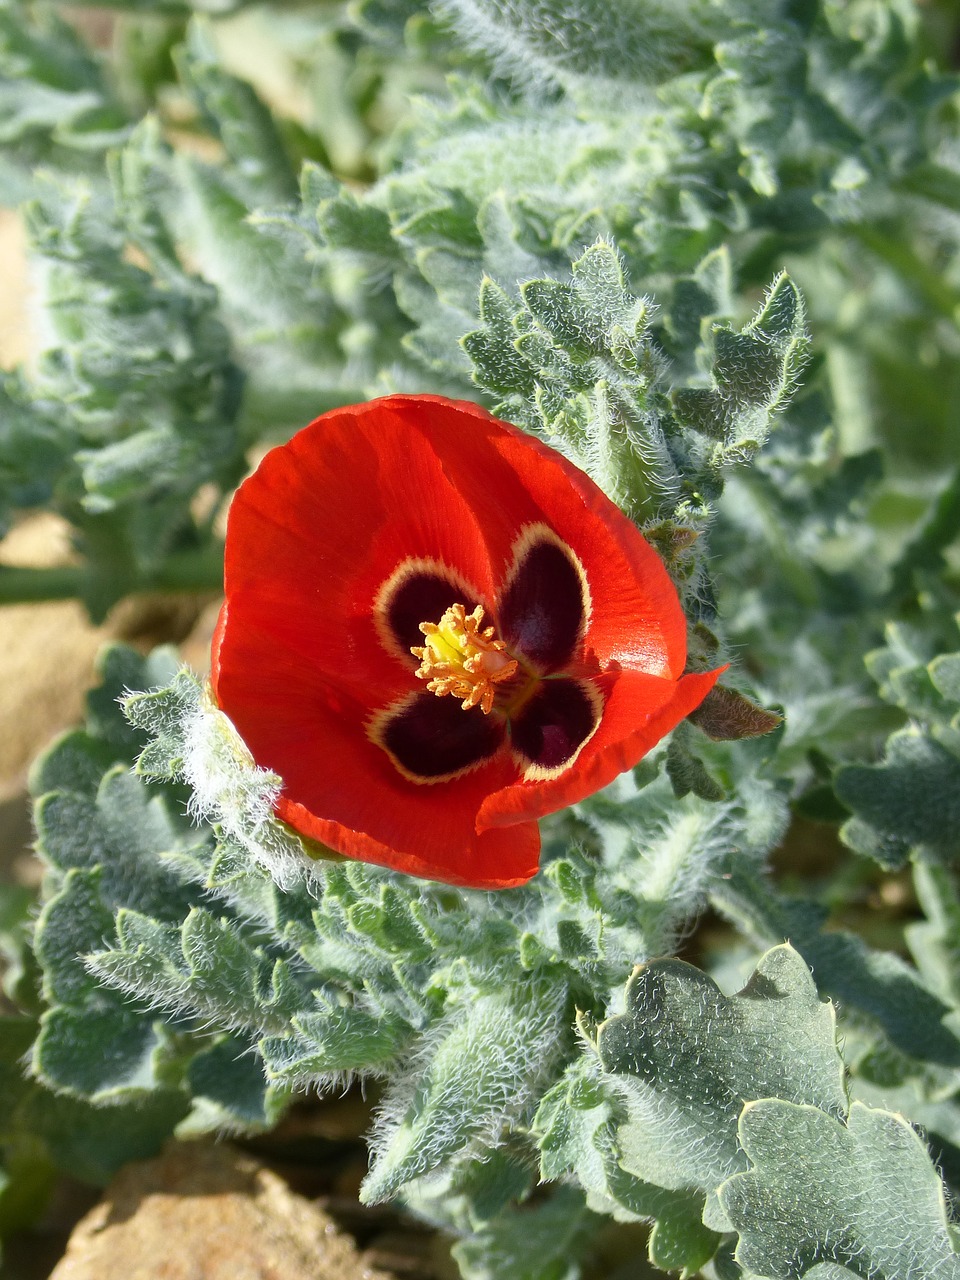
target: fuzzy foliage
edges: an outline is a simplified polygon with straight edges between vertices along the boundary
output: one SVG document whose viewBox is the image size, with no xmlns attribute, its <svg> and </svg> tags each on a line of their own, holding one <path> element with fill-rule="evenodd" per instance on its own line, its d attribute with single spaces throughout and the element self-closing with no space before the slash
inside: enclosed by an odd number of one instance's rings
<svg viewBox="0 0 960 1280">
<path fill-rule="evenodd" d="M 496 894 L 431 886 L 374 867 L 324 861 L 268 815 L 276 780 L 255 767 L 194 678 L 182 672 L 167 686 L 126 699 L 131 727 L 122 730 L 104 690 L 94 696 L 90 723 L 58 744 L 37 771 L 39 828 L 51 875 L 35 941 L 49 1004 L 33 1054 L 34 1071 L 47 1085 L 106 1102 L 145 1082 L 174 1091 L 183 1133 L 210 1125 L 261 1128 L 295 1090 L 360 1075 L 386 1080 L 365 1198 L 403 1197 L 466 1234 L 460 1256 L 467 1276 L 520 1243 L 510 1201 L 527 1196 L 538 1158 L 545 1178 L 578 1182 L 588 1196 L 570 1213 L 569 1246 L 587 1249 L 597 1212 L 655 1223 L 650 1254 L 659 1266 L 694 1269 L 706 1262 L 734 1228 L 717 1205 L 717 1188 L 748 1169 L 736 1137 L 742 1107 L 764 1097 L 842 1117 L 847 1108 L 831 1008 L 820 1001 L 805 962 L 789 947 L 769 952 L 743 993 L 731 1000 L 692 965 L 650 960 L 621 995 L 622 975 L 632 962 L 671 949 L 681 927 L 707 898 L 732 900 L 731 848 L 759 863 L 782 831 L 783 815 L 769 786 L 742 784 L 737 802 L 677 801 L 656 767 L 547 825 L 548 867 L 529 887 Z M 947 1008 L 906 963 L 863 949 L 860 969 L 879 982 L 912 984 L 912 1007 Z M 163 676 L 161 654 L 145 667 L 127 651 L 112 651 L 107 676 L 147 684 Z M 174 807 L 182 783 L 195 769 L 199 742 L 206 783 L 188 794 L 211 826 L 194 827 Z M 945 1031 L 909 1047 L 935 1069 L 957 1043 Z M 120 754 L 149 734 L 136 777 L 110 763 Z M 813 924 L 800 944 L 812 955 L 831 946 Z M 583 1032 L 597 1045 L 586 1057 L 573 1032 L 578 1008 Z M 753 889 L 768 917 L 789 910 Z M 136 845 L 109 835 L 130 828 L 135 814 Z M 739 1231 L 762 1231 L 753 1217 Z"/>
<path fill-rule="evenodd" d="M 943 652 L 927 659 L 930 637 L 897 624 L 888 625 L 885 646 L 868 654 L 865 662 L 884 699 L 903 709 L 911 722 L 888 739 L 884 761 L 871 765 L 846 765 L 838 771 L 835 781 L 836 793 L 854 815 L 844 825 L 840 835 L 849 846 L 889 867 L 900 867 L 910 858 L 955 862 L 960 850 L 960 652 Z"/>
<path fill-rule="evenodd" d="M 321 855 L 271 816 L 280 780 L 254 767 L 237 735 L 171 655 L 109 651 L 84 726 L 59 739 L 32 771 L 45 888 L 34 920 L 25 894 L 0 894 L 5 991 L 25 1012 L 0 1021 L 0 1229 L 18 1218 L 57 1162 L 97 1179 L 176 1132 L 267 1129 L 297 1092 L 358 1077 L 382 1082 L 365 1198 L 396 1198 L 457 1234 L 456 1257 L 466 1280 L 577 1278 L 610 1220 L 647 1223 L 654 1265 L 724 1279 L 952 1276 L 957 1266 L 949 1198 L 960 1189 L 960 917 L 956 841 L 960 485 L 956 472 L 960 253 L 955 74 L 937 64 L 933 23 L 951 26 L 945 7 L 902 0 L 683 0 L 619 6 L 527 0 L 379 0 L 304 8 L 119 0 L 112 53 L 97 52 L 42 4 L 0 3 L 0 184 L 6 203 L 26 206 L 40 354 L 0 386 L 0 519 L 40 505 L 70 521 L 79 561 L 55 571 L 0 568 L 0 599 L 79 594 L 97 616 L 132 589 L 218 584 L 217 505 L 243 472 L 247 447 L 282 437 L 327 407 L 396 389 L 479 397 L 583 465 L 654 541 L 685 598 L 694 666 L 735 658 L 723 702 L 602 793 L 544 823 L 544 871 L 526 888 L 494 894 L 445 888 Z M 708 906 L 711 930 L 695 937 L 699 968 L 671 959 Z M 767 871 L 774 850 L 780 869 L 820 859 L 783 888 Z M 767 727 L 765 735 L 732 740 L 723 719 Z"/>
</svg>

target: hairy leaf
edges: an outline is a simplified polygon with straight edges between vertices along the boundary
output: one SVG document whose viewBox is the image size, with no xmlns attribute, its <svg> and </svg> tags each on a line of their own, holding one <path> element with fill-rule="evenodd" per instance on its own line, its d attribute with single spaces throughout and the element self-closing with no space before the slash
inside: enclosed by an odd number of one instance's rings
<svg viewBox="0 0 960 1280">
<path fill-rule="evenodd" d="M 627 1116 L 616 1132 L 622 1167 L 637 1178 L 668 1188 L 694 1187 L 709 1193 L 743 1164 L 736 1132 L 736 1120 L 745 1102 L 771 1096 L 820 1106 L 841 1115 L 846 1105 L 842 1067 L 836 1048 L 834 1009 L 820 1000 L 804 960 L 788 945 L 766 953 L 747 986 L 735 997 L 725 997 L 707 975 L 679 961 L 658 961 L 638 971 L 627 986 L 627 1012 L 607 1021 L 598 1028 L 597 1045 L 603 1067 L 617 1085 Z"/>
<path fill-rule="evenodd" d="M 737 1258 L 746 1269 L 759 1275 L 784 1278 L 805 1275 L 819 1262 L 845 1265 L 854 1273 L 897 1278 L 960 1276 L 960 1257 L 955 1250 L 940 1179 L 920 1138 L 900 1116 L 853 1103 L 847 1124 L 815 1107 L 770 1099 L 747 1105 L 740 1123 L 740 1140 L 752 1169 L 731 1177 L 720 1189 L 721 1204 L 740 1235 Z"/>
</svg>

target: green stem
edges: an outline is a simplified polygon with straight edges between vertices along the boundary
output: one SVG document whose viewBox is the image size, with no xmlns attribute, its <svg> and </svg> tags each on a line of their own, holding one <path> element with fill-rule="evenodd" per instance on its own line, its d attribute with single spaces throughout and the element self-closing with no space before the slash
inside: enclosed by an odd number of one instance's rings
<svg viewBox="0 0 960 1280">
<path fill-rule="evenodd" d="M 82 588 L 88 572 L 81 566 L 62 566 L 46 568 L 15 567 L 3 565 L 0 569 L 0 604 L 32 603 L 79 597 L 82 593 Z"/>
<path fill-rule="evenodd" d="M 221 591 L 223 587 L 223 546 L 218 542 L 204 547 L 174 554 L 167 558 L 141 589 L 155 591 L 185 591 L 196 592 Z"/>
<path fill-rule="evenodd" d="M 172 554 L 153 572 L 136 579 L 118 582 L 117 598 L 130 594 L 153 592 L 213 592 L 222 589 L 223 573 L 222 546 L 217 545 Z M 25 567 L 0 565 L 0 605 L 68 599 L 85 599 L 95 583 L 96 570 L 89 565 L 72 565 L 48 567 Z"/>
</svg>

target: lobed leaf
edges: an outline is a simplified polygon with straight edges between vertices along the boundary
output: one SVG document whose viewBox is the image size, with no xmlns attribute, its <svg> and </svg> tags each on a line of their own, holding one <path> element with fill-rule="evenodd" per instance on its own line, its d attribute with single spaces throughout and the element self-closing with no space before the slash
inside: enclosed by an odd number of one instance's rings
<svg viewBox="0 0 960 1280">
<path fill-rule="evenodd" d="M 731 1177 L 718 1192 L 725 1212 L 740 1235 L 736 1258 L 745 1269 L 758 1275 L 786 1278 L 808 1274 L 818 1264 L 846 1267 L 855 1274 L 914 1280 L 960 1275 L 960 1255 L 955 1251 L 942 1184 L 923 1142 L 902 1117 L 853 1103 L 847 1124 L 813 1106 L 769 1099 L 747 1105 L 739 1124 L 740 1141 L 752 1168 Z"/>
<path fill-rule="evenodd" d="M 709 1193 L 743 1164 L 736 1133 L 736 1120 L 745 1102 L 769 1096 L 820 1106 L 830 1113 L 843 1114 L 846 1106 L 842 1064 L 835 1046 L 835 1017 L 832 1006 L 821 1001 L 804 960 L 788 944 L 767 952 L 745 988 L 735 997 L 725 997 L 710 977 L 680 961 L 657 961 L 637 971 L 627 986 L 627 1011 L 600 1025 L 596 1045 L 605 1071 L 616 1084 L 627 1116 L 616 1132 L 621 1166 L 637 1178 L 670 1189 L 693 1187 Z"/>
<path fill-rule="evenodd" d="M 919 862 L 914 869 L 914 882 L 917 895 L 925 920 L 907 925 L 904 935 L 918 968 L 930 987 L 941 999 L 955 1007 L 960 1003 L 960 892 L 954 872 L 944 867 Z"/>
<path fill-rule="evenodd" d="M 292 200 L 297 193 L 297 182 L 275 119 L 249 83 L 226 72 L 220 65 L 211 32 L 201 19 L 195 18 L 188 27 L 186 40 L 177 52 L 176 61 L 182 80 L 195 97 L 204 116 L 210 120 L 243 182 L 266 204 Z"/>
<path fill-rule="evenodd" d="M 857 815 L 842 827 L 842 839 L 854 849 L 893 869 L 901 867 L 910 857 L 954 860 L 960 852 L 960 760 L 933 739 L 912 728 L 888 738 L 886 757 L 880 765 L 842 767 L 833 782 L 840 800 Z"/>
<path fill-rule="evenodd" d="M 33 1020 L 21 1017 L 0 1018 L 0 1147 L 17 1162 L 29 1162 L 27 1169 L 20 1163 L 13 1189 L 20 1192 L 17 1182 L 27 1172 L 34 1179 L 47 1175 L 41 1183 L 31 1182 L 32 1191 L 41 1196 L 46 1193 L 50 1167 L 54 1165 L 82 1182 L 104 1185 L 122 1164 L 154 1155 L 188 1108 L 188 1100 L 181 1091 L 170 1088 L 125 1088 L 114 1091 L 106 1106 L 95 1106 L 82 1099 L 52 1092 L 22 1074 L 22 1061 L 37 1030 Z M 0 1200 L 0 1217 L 6 1217 L 6 1206 Z M 40 1205 L 32 1204 L 34 1214 Z"/>
<path fill-rule="evenodd" d="M 300 1013 L 291 1019 L 289 1032 L 283 1036 L 267 1037 L 259 1044 L 268 1076 L 272 1079 L 302 1086 L 310 1082 L 324 1080 L 346 1073 L 381 1074 L 394 1065 L 412 1037 L 409 1023 L 396 1016 L 377 1014 L 356 1006 L 333 1006 L 328 1003 L 319 1010 Z"/>
<path fill-rule="evenodd" d="M 506 1280 L 510 1276 L 520 1280 L 577 1280 L 580 1275 L 579 1257 L 589 1252 L 599 1223 L 598 1217 L 584 1207 L 581 1196 L 571 1188 L 560 1188 L 548 1200 L 537 1205 L 526 1206 L 492 1220 L 477 1233 L 454 1244 L 452 1252 L 464 1280 Z"/>
<path fill-rule="evenodd" d="M 267 1081 L 263 1067 L 252 1044 L 233 1035 L 218 1037 L 213 1044 L 192 1057 L 187 1070 L 186 1081 L 193 1099 L 205 1102 L 213 1111 L 213 1116 L 203 1116 L 202 1129 L 229 1127 L 244 1131 L 270 1128 L 276 1123 L 289 1100 L 289 1090 Z"/>
<path fill-rule="evenodd" d="M 748 460 L 763 443 L 769 430 L 769 420 L 788 402 L 806 358 L 808 342 L 803 301 L 796 285 L 783 274 L 773 282 L 756 316 L 738 333 L 726 327 L 714 326 L 712 333 L 714 355 L 711 371 L 712 388 L 677 391 L 672 399 L 679 422 L 717 442 L 710 465 L 718 471 L 734 462 Z"/>
<path fill-rule="evenodd" d="M 855 1010 L 877 1023 L 902 1052 L 930 1062 L 955 1067 L 960 1061 L 960 1039 L 945 1020 L 950 1008 L 924 981 L 920 974 L 897 954 L 868 946 L 863 939 L 845 930 L 824 930 L 825 911 L 814 903 L 795 899 L 775 899 L 753 876 L 733 868 L 715 883 L 710 896 L 715 905 L 761 945 L 770 945 L 788 937 L 812 969 L 818 987 L 844 1007 Z"/>
</svg>

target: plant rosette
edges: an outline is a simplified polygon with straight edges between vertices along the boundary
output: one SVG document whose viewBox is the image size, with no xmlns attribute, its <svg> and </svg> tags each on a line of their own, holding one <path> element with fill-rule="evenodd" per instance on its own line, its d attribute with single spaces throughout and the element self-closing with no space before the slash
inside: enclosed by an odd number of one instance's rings
<svg viewBox="0 0 960 1280">
<path fill-rule="evenodd" d="M 238 490 L 230 508 L 225 551 L 225 600 L 213 644 L 211 691 L 258 763 L 282 779 L 275 814 L 302 835 L 348 857 L 467 887 L 504 888 L 527 882 L 537 871 L 540 841 L 537 819 L 589 795 L 635 764 L 704 699 L 723 669 L 686 674 L 686 622 L 678 595 L 658 555 L 637 529 L 591 480 L 562 456 L 473 404 L 424 395 L 397 395 L 328 412 L 270 453 Z"/>
</svg>

